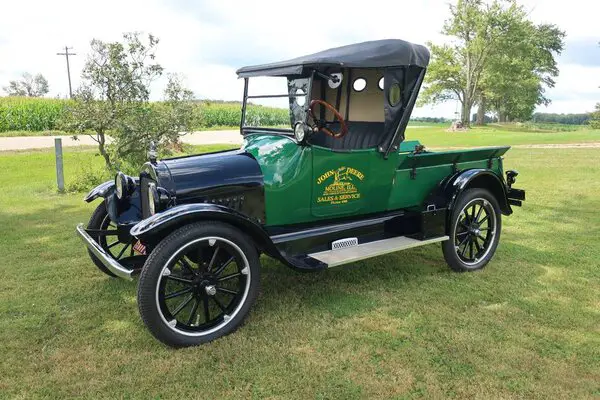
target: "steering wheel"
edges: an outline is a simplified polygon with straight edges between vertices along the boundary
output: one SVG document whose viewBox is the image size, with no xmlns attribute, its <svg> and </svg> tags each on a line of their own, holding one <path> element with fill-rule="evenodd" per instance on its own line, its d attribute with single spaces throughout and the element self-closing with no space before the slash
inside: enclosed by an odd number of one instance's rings
<svg viewBox="0 0 600 400">
<path fill-rule="evenodd" d="M 314 132 L 322 131 L 326 134 L 334 138 L 339 139 L 343 137 L 347 134 L 348 130 L 346 122 L 342 116 L 336 108 L 323 100 L 316 99 L 311 101 L 309 108 L 310 114 L 315 124 L 312 128 Z M 338 120 L 340 124 L 340 128 L 339 132 L 334 132 L 328 128 L 329 122 L 324 119 L 317 118 L 314 111 L 316 105 L 320 105 L 331 111 L 334 116 Z"/>
</svg>

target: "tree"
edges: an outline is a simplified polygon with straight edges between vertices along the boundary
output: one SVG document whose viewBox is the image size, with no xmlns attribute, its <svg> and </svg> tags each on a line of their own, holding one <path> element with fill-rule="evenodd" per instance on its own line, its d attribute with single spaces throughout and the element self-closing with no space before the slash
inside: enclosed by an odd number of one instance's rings
<svg viewBox="0 0 600 400">
<path fill-rule="evenodd" d="M 420 104 L 441 102 L 451 99 L 457 99 L 461 104 L 461 122 L 466 126 L 470 124 L 471 109 L 477 100 L 480 89 L 482 75 L 490 56 L 496 49 L 498 39 L 506 28 L 505 19 L 510 15 L 510 11 L 503 8 L 498 1 L 488 4 L 481 0 L 458 0 L 457 5 L 450 5 L 450 11 L 451 17 L 445 22 L 442 33 L 455 39 L 452 44 L 438 45 L 427 43 L 431 49 L 432 57 L 425 83 L 425 88 L 420 100 Z"/>
<path fill-rule="evenodd" d="M 600 103 L 597 103 L 595 112 L 592 113 L 592 119 L 590 120 L 590 124 L 592 128 L 596 129 L 600 129 Z"/>
<path fill-rule="evenodd" d="M 139 33 L 125 33 L 122 42 L 104 42 L 96 39 L 91 42 L 92 51 L 87 60 L 82 73 L 82 86 L 75 92 L 74 101 L 63 123 L 64 130 L 76 134 L 89 134 L 98 144 L 99 152 L 104 159 L 107 168 L 113 170 L 131 167 L 138 167 L 145 159 L 150 142 L 154 142 L 159 152 L 165 154 L 180 145 L 180 132 L 191 131 L 193 93 L 183 87 L 181 80 L 175 75 L 169 75 L 163 103 L 150 103 L 150 86 L 164 71 L 163 67 L 155 61 L 155 51 L 159 40 L 151 34 L 144 40 Z M 111 141 L 107 141 L 109 134 Z"/>
<path fill-rule="evenodd" d="M 2 88 L 9 96 L 36 97 L 40 97 L 46 95 L 49 91 L 49 85 L 47 80 L 41 73 L 34 76 L 28 73 L 23 73 L 20 80 L 10 80 L 8 86 Z"/>
<path fill-rule="evenodd" d="M 498 51 L 492 55 L 482 81 L 481 93 L 488 101 L 487 105 L 479 103 L 480 113 L 485 113 L 486 105 L 498 115 L 500 122 L 505 122 L 513 120 L 530 120 L 537 105 L 547 105 L 551 102 L 545 95 L 546 88 L 554 87 L 555 83 L 554 79 L 559 73 L 555 56 L 561 53 L 564 47 L 564 32 L 554 25 L 548 24 L 535 25 L 531 21 L 527 20 L 525 11 L 519 7 L 509 29 L 499 42 Z"/>
<path fill-rule="evenodd" d="M 545 87 L 553 87 L 553 79 L 558 73 L 554 56 L 562 51 L 564 35 L 556 26 L 545 24 L 536 26 L 528 20 L 526 11 L 513 0 L 486 2 L 482 0 L 459 0 L 455 6 L 450 6 L 451 17 L 446 21 L 442 33 L 453 38 L 452 45 L 436 45 L 430 43 L 432 59 L 426 79 L 424 91 L 420 103 L 435 103 L 456 98 L 461 104 L 461 121 L 468 126 L 472 107 L 479 104 L 477 122 L 483 122 L 488 105 L 502 118 L 529 118 L 537 105 L 549 102 L 544 96 Z"/>
</svg>

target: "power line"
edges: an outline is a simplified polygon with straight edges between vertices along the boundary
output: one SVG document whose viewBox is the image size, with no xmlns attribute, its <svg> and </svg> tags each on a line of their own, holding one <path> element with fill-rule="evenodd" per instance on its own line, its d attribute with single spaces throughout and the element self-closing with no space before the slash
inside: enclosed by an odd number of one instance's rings
<svg viewBox="0 0 600 400">
<path fill-rule="evenodd" d="M 69 88 L 69 93 L 71 99 L 72 97 L 72 89 L 70 72 L 69 57 L 70 56 L 76 55 L 76 53 L 69 53 L 69 50 L 73 48 L 65 46 L 65 52 L 63 53 L 57 53 L 57 55 L 63 55 L 66 57 L 66 61 L 68 78 Z"/>
</svg>

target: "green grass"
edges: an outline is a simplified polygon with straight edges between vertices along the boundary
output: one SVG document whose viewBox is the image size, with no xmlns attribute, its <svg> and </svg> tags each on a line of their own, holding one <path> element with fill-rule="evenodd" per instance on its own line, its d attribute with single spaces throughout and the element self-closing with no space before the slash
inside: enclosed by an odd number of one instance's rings
<svg viewBox="0 0 600 400">
<path fill-rule="evenodd" d="M 418 140 L 427 147 L 458 147 L 512 145 L 577 143 L 592 142 L 600 142 L 600 130 L 585 129 L 574 131 L 549 131 L 529 130 L 525 127 L 492 125 L 470 129 L 465 132 L 446 132 L 447 127 L 434 126 L 414 129 L 408 128 L 405 135 L 407 140 Z"/>
<path fill-rule="evenodd" d="M 505 220 L 498 254 L 483 272 L 454 274 L 445 265 L 437 244 L 314 274 L 298 274 L 267 258 L 263 258 L 262 291 L 246 325 L 232 335 L 195 349 L 169 350 L 153 339 L 144 327 L 137 313 L 135 283 L 106 278 L 94 268 L 74 230 L 76 223 L 88 220 L 94 206 L 82 202 L 82 194 L 57 195 L 54 188 L 54 161 L 50 151 L 0 153 L 0 250 L 0 341 L 3 350 L 0 368 L 0 398 L 76 397 L 81 398 L 370 398 L 597 398 L 600 394 L 600 206 L 600 149 L 513 149 L 506 156 L 505 167 L 519 170 L 518 186 L 527 189 L 528 199 L 524 207 Z M 100 163 L 90 150 L 65 151 L 66 180 L 73 179 L 81 165 Z"/>
</svg>

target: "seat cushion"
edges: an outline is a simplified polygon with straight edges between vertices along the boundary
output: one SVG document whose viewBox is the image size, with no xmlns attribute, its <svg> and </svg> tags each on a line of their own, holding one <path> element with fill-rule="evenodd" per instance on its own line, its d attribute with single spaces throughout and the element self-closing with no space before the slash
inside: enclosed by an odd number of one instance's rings
<svg viewBox="0 0 600 400">
<path fill-rule="evenodd" d="M 347 122 L 348 132 L 343 138 L 339 139 L 334 138 L 322 132 L 315 133 L 310 139 L 309 142 L 316 145 L 337 150 L 342 150 L 363 149 L 375 147 L 379 144 L 382 139 L 384 128 L 384 122 L 379 122 L 351 121 Z M 330 129 L 336 132 L 339 130 L 339 122 L 330 125 Z"/>
</svg>

